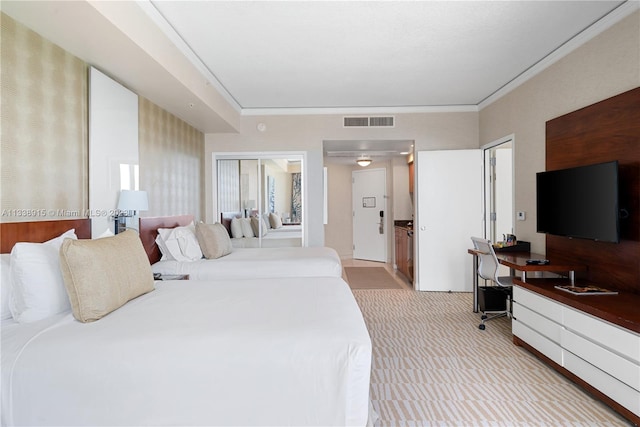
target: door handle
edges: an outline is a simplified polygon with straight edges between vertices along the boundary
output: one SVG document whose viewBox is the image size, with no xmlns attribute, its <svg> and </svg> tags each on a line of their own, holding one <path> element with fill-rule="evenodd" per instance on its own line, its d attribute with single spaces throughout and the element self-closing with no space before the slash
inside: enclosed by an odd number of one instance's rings
<svg viewBox="0 0 640 427">
<path fill-rule="evenodd" d="M 379 212 L 380 219 L 379 226 L 379 234 L 384 234 L 384 212 L 385 211 L 381 210 Z"/>
</svg>

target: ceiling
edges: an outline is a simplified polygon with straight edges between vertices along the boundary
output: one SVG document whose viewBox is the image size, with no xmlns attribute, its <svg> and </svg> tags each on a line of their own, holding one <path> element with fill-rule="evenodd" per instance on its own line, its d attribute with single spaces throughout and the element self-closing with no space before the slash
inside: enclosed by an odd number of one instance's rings
<svg viewBox="0 0 640 427">
<path fill-rule="evenodd" d="M 637 1 L 243 1 L 163 1 L 147 0 L 123 2 L 95 1 L 1 1 L 2 11 L 205 133 L 232 132 L 238 129 L 242 116 L 277 114 L 362 114 L 457 110 L 475 111 L 638 8 Z"/>
<path fill-rule="evenodd" d="M 152 0 L 153 6 L 240 106 L 244 110 L 262 110 L 324 108 L 457 106 L 477 105 L 620 5 L 621 1 L 287 1 L 199 1 L 185 2 Z"/>
</svg>

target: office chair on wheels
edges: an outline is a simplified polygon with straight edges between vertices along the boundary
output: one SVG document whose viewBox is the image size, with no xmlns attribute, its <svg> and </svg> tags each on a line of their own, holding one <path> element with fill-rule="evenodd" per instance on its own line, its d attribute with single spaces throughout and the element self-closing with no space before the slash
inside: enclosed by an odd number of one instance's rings
<svg viewBox="0 0 640 427">
<path fill-rule="evenodd" d="M 489 240 L 475 237 L 471 237 L 475 248 L 478 252 L 478 259 L 479 261 L 477 274 L 482 278 L 496 284 L 492 286 L 478 287 L 478 298 L 480 309 L 482 313 L 479 329 L 485 330 L 485 322 L 500 317 L 511 317 L 511 301 L 513 281 L 511 276 L 504 276 L 498 277 L 499 263 L 493 247 Z"/>
</svg>

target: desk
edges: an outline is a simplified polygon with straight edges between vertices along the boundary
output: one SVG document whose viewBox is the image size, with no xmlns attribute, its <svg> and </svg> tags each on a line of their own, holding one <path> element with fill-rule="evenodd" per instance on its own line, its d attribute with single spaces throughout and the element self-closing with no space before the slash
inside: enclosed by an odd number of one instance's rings
<svg viewBox="0 0 640 427">
<path fill-rule="evenodd" d="M 512 276 L 514 271 L 521 271 L 522 273 L 520 280 L 526 283 L 526 276 L 527 272 L 536 271 L 561 272 L 568 272 L 571 284 L 575 284 L 575 271 L 582 271 L 587 269 L 587 265 L 568 263 L 561 261 L 550 260 L 550 263 L 545 265 L 530 265 L 525 262 L 529 259 L 547 259 L 544 255 L 530 252 L 495 252 L 499 263 L 508 267 L 512 270 Z M 473 270 L 472 274 L 473 280 L 473 311 L 478 313 L 478 276 L 477 272 L 478 268 L 478 251 L 475 249 L 468 249 L 468 253 L 473 255 Z"/>
</svg>

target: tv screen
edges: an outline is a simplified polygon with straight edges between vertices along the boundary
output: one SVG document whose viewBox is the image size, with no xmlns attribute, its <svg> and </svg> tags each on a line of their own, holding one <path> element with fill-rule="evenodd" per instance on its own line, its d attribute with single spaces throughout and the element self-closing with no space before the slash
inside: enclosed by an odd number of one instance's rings
<svg viewBox="0 0 640 427">
<path fill-rule="evenodd" d="M 619 242 L 618 181 L 618 161 L 610 162 L 558 170 L 537 173 L 536 179 L 537 189 L 537 231 L 554 235 L 589 239 L 610 242 Z"/>
</svg>

